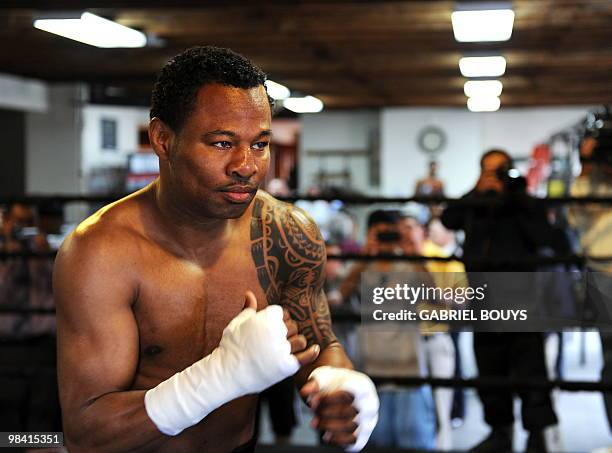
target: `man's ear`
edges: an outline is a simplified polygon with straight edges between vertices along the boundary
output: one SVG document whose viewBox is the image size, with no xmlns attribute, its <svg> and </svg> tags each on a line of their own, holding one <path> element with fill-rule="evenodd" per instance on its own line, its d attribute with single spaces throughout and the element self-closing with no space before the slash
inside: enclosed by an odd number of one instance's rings
<svg viewBox="0 0 612 453">
<path fill-rule="evenodd" d="M 175 132 L 158 117 L 155 117 L 150 120 L 148 132 L 151 145 L 154 151 L 161 160 L 168 160 L 173 141 L 175 138 Z"/>
</svg>

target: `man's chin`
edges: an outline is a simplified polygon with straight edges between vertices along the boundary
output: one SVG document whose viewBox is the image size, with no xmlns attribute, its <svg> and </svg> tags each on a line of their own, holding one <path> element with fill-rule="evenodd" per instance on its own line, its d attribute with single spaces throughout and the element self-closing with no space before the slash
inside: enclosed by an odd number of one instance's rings
<svg viewBox="0 0 612 453">
<path fill-rule="evenodd" d="M 220 218 L 231 219 L 235 219 L 241 217 L 246 211 L 255 198 L 253 196 L 248 202 L 242 203 L 227 203 L 224 207 L 220 216 Z"/>
</svg>

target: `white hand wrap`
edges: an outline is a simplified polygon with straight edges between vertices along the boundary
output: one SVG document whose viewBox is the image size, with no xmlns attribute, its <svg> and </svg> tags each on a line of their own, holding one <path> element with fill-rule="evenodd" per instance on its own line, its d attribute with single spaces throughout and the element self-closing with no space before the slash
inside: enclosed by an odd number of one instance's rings
<svg viewBox="0 0 612 453">
<path fill-rule="evenodd" d="M 355 421 L 358 426 L 355 432 L 357 439 L 355 443 L 347 447 L 345 451 L 360 451 L 365 446 L 369 439 L 371 434 L 375 427 L 378 420 L 379 401 L 375 386 L 370 378 L 363 373 L 352 370 L 327 366 L 323 366 L 316 369 L 310 374 L 309 379 L 314 379 L 317 383 L 321 392 L 325 393 L 339 390 L 346 391 L 352 394 L 354 398 L 353 404 L 358 411 Z"/>
<path fill-rule="evenodd" d="M 144 401 L 147 414 L 163 434 L 175 435 L 187 428 L 196 424 L 217 408 L 226 403 L 241 396 L 260 392 L 283 379 L 296 373 L 299 368 L 299 363 L 296 357 L 291 354 L 291 346 L 286 337 L 287 329 L 283 319 L 283 311 L 280 306 L 274 305 L 258 312 L 251 308 L 247 308 L 234 318 L 224 330 L 219 346 L 207 356 L 146 392 Z"/>
</svg>

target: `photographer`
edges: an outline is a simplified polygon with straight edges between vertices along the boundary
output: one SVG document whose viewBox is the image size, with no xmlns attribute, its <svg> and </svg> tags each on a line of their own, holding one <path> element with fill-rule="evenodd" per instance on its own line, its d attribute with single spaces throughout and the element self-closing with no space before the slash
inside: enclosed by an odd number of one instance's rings
<svg viewBox="0 0 612 453">
<path fill-rule="evenodd" d="M 61 431 L 61 425 L 55 366 L 55 317 L 46 315 L 18 314 L 0 315 L 0 366 L 14 369 L 35 368 L 36 372 L 26 374 L 17 379 L 9 375 L 0 378 L 0 423 L 9 431 Z M 45 258 L 21 257 L 11 257 L 0 261 L 0 304 L 21 308 L 54 308 L 51 286 L 52 260 Z M 33 252 L 46 252 L 50 250 L 41 224 L 37 220 L 34 210 L 26 205 L 16 203 L 9 206 L 4 214 L 0 231 L 0 251 L 10 253 Z"/>
<path fill-rule="evenodd" d="M 581 143 L 580 149 L 581 173 L 575 181 L 571 189 L 572 197 L 612 197 L 612 123 L 607 112 L 603 117 L 595 118 L 602 128 L 587 131 Z M 592 258 L 612 256 L 612 210 L 609 205 L 589 204 L 570 205 L 569 216 L 569 221 L 579 234 L 581 252 Z M 605 294 L 612 294 L 612 262 L 589 259 L 586 264 L 587 280 L 595 286 L 601 286 Z M 603 356 L 603 368 L 601 374 L 602 382 L 612 382 L 612 334 L 609 329 L 600 332 Z M 604 396 L 605 406 L 609 424 L 612 430 L 612 393 L 606 392 Z"/>
<path fill-rule="evenodd" d="M 370 439 L 371 446 L 433 450 L 436 446 L 436 421 L 435 408 L 431 388 L 427 386 L 415 387 L 403 387 L 392 384 L 385 384 L 378 387 L 380 404 L 379 419 Z M 397 324 L 388 323 L 383 326 L 362 325 L 359 330 L 360 366 L 365 372 L 378 376 L 407 377 L 423 374 L 424 363 L 422 357 L 423 347 L 418 328 L 411 329 Z M 410 272 L 409 276 L 416 281 L 408 282 L 418 287 L 427 275 L 425 267 L 421 264 L 380 259 L 373 261 L 362 261 L 353 265 L 339 289 L 342 300 L 347 300 L 351 295 L 359 294 L 359 284 L 361 278 L 367 279 L 368 283 L 374 286 L 393 286 L 394 282 L 387 278 L 387 273 L 398 272 Z M 384 255 L 397 255 L 402 253 L 401 236 L 399 226 L 400 217 L 398 211 L 378 210 L 370 214 L 367 224 L 367 239 L 365 252 L 371 256 Z M 378 281 L 369 281 L 379 277 Z"/>
<path fill-rule="evenodd" d="M 568 243 L 563 233 L 552 228 L 547 220 L 545 208 L 527 194 L 525 180 L 519 176 L 511 157 L 504 150 L 494 149 L 483 154 L 480 163 L 481 173 L 475 188 L 463 197 L 464 200 L 488 200 L 494 202 L 489 205 L 474 206 L 450 205 L 444 212 L 441 219 L 446 228 L 465 231 L 464 257 L 470 283 L 474 284 L 474 272 L 531 272 L 538 268 L 528 261 L 538 256 L 539 249 L 548 248 L 558 253 L 567 253 Z M 542 333 L 492 333 L 474 332 L 474 349 L 480 377 L 547 378 Z M 484 409 L 485 420 L 492 428 L 491 434 L 471 451 L 477 452 L 512 452 L 513 424 L 513 394 L 509 391 L 482 389 L 479 393 Z M 545 429 L 557 423 L 549 392 L 538 390 L 519 391 L 522 402 L 522 424 L 529 432 L 527 452 L 547 452 L 546 442 L 552 431 Z"/>
</svg>

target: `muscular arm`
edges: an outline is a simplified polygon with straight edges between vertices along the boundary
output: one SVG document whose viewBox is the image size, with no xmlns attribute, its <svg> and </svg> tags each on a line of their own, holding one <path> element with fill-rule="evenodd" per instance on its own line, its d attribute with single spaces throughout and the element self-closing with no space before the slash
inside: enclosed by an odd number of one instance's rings
<svg viewBox="0 0 612 453">
<path fill-rule="evenodd" d="M 253 212 L 253 220 L 251 230 L 252 254 L 256 264 L 260 283 L 269 301 L 278 300 L 281 305 L 287 309 L 298 326 L 299 333 L 306 337 L 308 345 L 317 344 L 321 345 L 321 353 L 315 362 L 302 368 L 296 375 L 296 384 L 300 387 L 304 384 L 312 370 L 323 365 L 329 365 L 342 368 L 352 368 L 352 364 L 333 333 L 328 303 L 322 288 L 325 278 L 325 267 L 326 261 L 325 244 L 315 223 L 300 209 L 292 206 L 261 198 L 256 198 Z"/>
<path fill-rule="evenodd" d="M 81 234 L 77 232 L 66 241 L 57 258 L 54 271 L 54 293 L 57 306 L 58 334 L 58 365 L 60 396 L 67 445 L 71 451 L 135 451 L 154 448 L 165 439 L 148 417 L 144 405 L 144 391 L 130 391 L 138 362 L 138 329 L 131 307 L 137 287 L 129 269 L 126 253 L 126 244 L 115 235 Z"/>
</svg>

